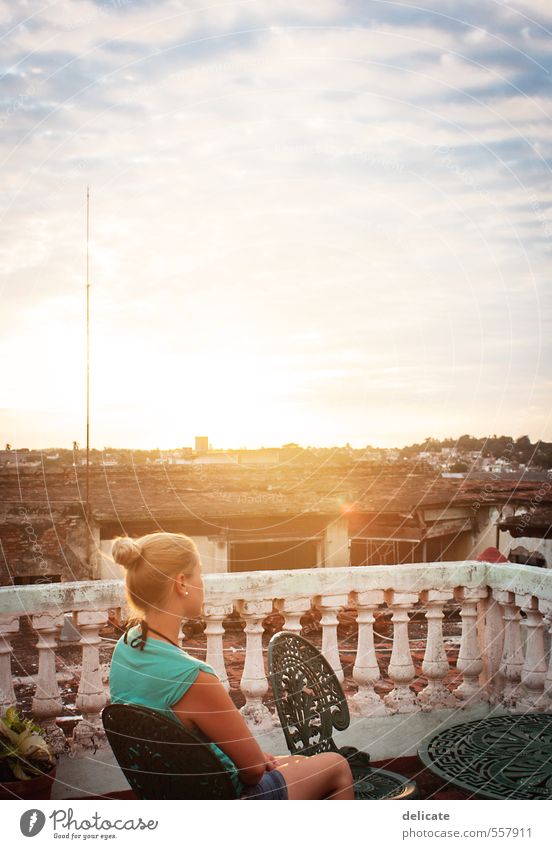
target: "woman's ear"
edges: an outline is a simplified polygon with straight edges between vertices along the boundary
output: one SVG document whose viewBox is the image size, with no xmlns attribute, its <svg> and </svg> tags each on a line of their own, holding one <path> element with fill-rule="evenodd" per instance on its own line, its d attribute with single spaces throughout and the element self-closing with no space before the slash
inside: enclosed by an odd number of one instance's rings
<svg viewBox="0 0 552 849">
<path fill-rule="evenodd" d="M 177 592 L 179 596 L 187 597 L 189 594 L 186 584 L 184 574 L 182 573 L 176 577 L 175 583 L 175 587 Z"/>
</svg>

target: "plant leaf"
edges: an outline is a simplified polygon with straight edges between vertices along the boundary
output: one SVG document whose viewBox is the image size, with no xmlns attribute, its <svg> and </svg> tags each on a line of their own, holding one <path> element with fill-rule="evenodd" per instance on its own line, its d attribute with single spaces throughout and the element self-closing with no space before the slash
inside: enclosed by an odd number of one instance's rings
<svg viewBox="0 0 552 849">
<path fill-rule="evenodd" d="M 9 762 L 10 767 L 16 779 L 23 780 L 28 780 L 31 778 L 25 772 L 19 761 L 15 760 Z"/>
</svg>

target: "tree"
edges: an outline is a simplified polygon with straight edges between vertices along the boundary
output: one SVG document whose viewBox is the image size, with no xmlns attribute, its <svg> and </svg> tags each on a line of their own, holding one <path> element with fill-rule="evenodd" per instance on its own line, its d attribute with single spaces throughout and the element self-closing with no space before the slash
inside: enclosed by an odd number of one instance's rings
<svg viewBox="0 0 552 849">
<path fill-rule="evenodd" d="M 464 473 L 468 471 L 468 467 L 465 463 L 461 462 L 456 462 L 450 466 L 449 471 L 455 473 Z"/>
</svg>

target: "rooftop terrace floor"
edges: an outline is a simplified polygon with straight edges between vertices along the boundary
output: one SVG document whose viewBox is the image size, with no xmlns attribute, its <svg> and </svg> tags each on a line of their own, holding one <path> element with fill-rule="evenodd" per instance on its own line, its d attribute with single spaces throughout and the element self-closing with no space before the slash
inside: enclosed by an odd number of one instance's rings
<svg viewBox="0 0 552 849">
<path fill-rule="evenodd" d="M 111 753 L 104 752 L 98 759 L 94 758 L 94 767 L 88 762 L 85 768 L 82 759 L 69 763 L 62 761 L 58 769 L 58 779 L 53 786 L 52 798 L 67 799 L 125 799 L 134 800 L 138 798 L 129 787 L 116 765 Z M 446 782 L 432 773 L 425 767 L 417 756 L 383 760 L 373 763 L 374 768 L 386 768 L 415 780 L 418 788 L 418 799 L 435 801 L 444 800 L 460 800 L 478 798 Z M 105 787 L 105 793 L 97 791 L 94 795 L 90 783 L 91 776 L 95 777 L 95 788 Z M 86 783 L 91 792 L 83 792 L 85 788 L 79 779 L 87 772 Z"/>
</svg>

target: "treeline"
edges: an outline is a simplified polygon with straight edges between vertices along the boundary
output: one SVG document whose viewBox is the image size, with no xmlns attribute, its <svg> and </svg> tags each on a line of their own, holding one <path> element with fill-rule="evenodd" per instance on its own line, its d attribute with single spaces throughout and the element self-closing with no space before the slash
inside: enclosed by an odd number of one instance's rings
<svg viewBox="0 0 552 849">
<path fill-rule="evenodd" d="M 460 453 L 477 451 L 485 458 L 497 459 L 501 458 L 536 469 L 552 469 L 552 443 L 539 440 L 533 444 L 528 435 L 521 436 L 516 439 L 507 435 L 483 437 L 479 438 L 466 434 L 456 439 L 450 438 L 440 440 L 429 437 L 422 443 L 416 443 L 404 447 L 400 453 L 403 458 L 413 458 L 421 452 L 437 452 L 441 450 L 454 448 Z"/>
</svg>

